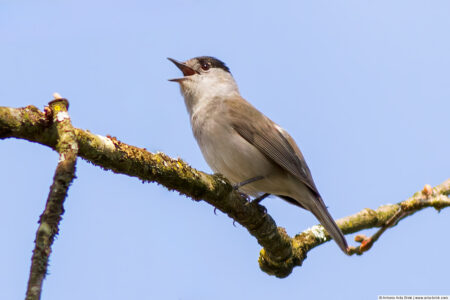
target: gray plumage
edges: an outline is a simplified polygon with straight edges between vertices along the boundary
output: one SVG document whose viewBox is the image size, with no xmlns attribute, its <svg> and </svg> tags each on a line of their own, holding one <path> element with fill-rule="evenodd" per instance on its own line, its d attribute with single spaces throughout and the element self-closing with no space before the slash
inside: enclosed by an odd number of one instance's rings
<svg viewBox="0 0 450 300">
<path fill-rule="evenodd" d="M 189 114 L 194 135 L 207 162 L 214 171 L 222 174 L 235 184 L 257 177 L 262 176 L 261 180 L 254 181 L 239 188 L 242 192 L 255 196 L 265 193 L 274 194 L 289 202 L 312 212 L 329 233 L 343 251 L 347 254 L 347 244 L 345 238 L 329 213 L 315 185 L 310 171 L 300 150 L 293 139 L 287 132 L 264 115 L 241 97 L 237 86 L 228 68 L 223 62 L 211 57 L 199 57 L 181 63 L 171 59 L 183 72 L 185 77 L 171 80 L 180 83 L 181 91 L 185 99 L 185 103 Z"/>
</svg>

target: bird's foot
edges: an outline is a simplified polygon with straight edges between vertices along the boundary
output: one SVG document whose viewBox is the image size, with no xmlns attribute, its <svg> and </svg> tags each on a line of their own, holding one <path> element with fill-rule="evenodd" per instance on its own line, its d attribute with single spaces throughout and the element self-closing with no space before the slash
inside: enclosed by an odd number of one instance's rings
<svg viewBox="0 0 450 300">
<path fill-rule="evenodd" d="M 246 205 L 252 205 L 257 206 L 258 209 L 263 211 L 264 215 L 265 214 L 267 213 L 267 209 L 259 203 L 271 194 L 267 193 L 266 193 L 250 201 L 249 199 Z M 248 200 L 248 195 L 247 198 Z"/>
<path fill-rule="evenodd" d="M 255 204 L 259 204 L 259 203 L 270 195 L 269 193 L 266 193 L 252 200 L 251 202 Z"/>
<path fill-rule="evenodd" d="M 237 190 L 241 187 L 254 182 L 260 180 L 264 178 L 263 176 L 257 176 L 243 181 L 236 184 L 233 184 L 233 189 Z"/>
</svg>

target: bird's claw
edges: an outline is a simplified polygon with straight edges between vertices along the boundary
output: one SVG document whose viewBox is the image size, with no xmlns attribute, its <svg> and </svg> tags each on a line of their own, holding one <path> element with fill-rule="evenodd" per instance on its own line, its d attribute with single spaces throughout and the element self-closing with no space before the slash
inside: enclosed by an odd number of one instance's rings
<svg viewBox="0 0 450 300">
<path fill-rule="evenodd" d="M 265 207 L 261 205 L 259 205 L 258 209 L 261 209 L 263 212 L 265 216 L 267 214 L 267 210 L 266 207 Z"/>
</svg>

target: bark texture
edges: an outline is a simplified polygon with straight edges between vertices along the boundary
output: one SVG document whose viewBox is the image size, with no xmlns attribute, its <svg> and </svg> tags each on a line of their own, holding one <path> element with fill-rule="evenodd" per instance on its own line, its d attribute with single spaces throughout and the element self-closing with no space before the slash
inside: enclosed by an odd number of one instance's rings
<svg viewBox="0 0 450 300">
<path fill-rule="evenodd" d="M 47 200 L 45 208 L 39 219 L 39 226 L 36 233 L 35 246 L 33 252 L 29 278 L 26 296 L 26 300 L 33 300 L 40 299 L 43 281 L 47 273 L 48 262 L 51 251 L 51 247 L 55 237 L 59 232 L 59 224 L 64 212 L 63 204 L 68 192 L 69 187 L 75 176 L 75 168 L 78 150 L 78 146 L 73 128 L 67 111 L 68 103 L 66 99 L 57 99 L 49 103 L 49 107 L 45 108 L 47 113 L 46 118 L 48 126 L 56 140 L 55 148 L 59 153 L 59 161 L 54 174 L 53 180 Z"/>
<path fill-rule="evenodd" d="M 144 149 L 125 144 L 113 137 L 96 135 L 88 131 L 74 128 L 74 132 L 79 149 L 78 156 L 104 169 L 138 178 L 146 182 L 156 182 L 165 186 L 170 190 L 175 190 L 197 201 L 203 200 L 225 213 L 248 230 L 263 248 L 260 253 L 259 262 L 261 269 L 267 273 L 281 278 L 289 275 L 294 267 L 302 264 L 309 250 L 330 240 L 329 235 L 321 225 L 314 226 L 291 238 L 283 228 L 277 226 L 271 216 L 267 214 L 263 205 L 249 203 L 247 197 L 234 190 L 227 180 L 219 175 L 209 175 L 193 168 L 180 159 L 171 158 L 162 153 L 151 153 Z M 383 231 L 398 223 L 403 218 L 427 207 L 433 207 L 439 210 L 450 205 L 450 179 L 435 188 L 428 188 L 415 194 L 411 198 L 393 205 L 384 205 L 375 210 L 367 208 L 353 215 L 337 220 L 339 226 L 346 235 L 366 229 L 377 227 L 381 228 L 378 236 L 357 238 L 361 245 L 352 248 L 349 254 L 361 254 L 369 249 Z M 14 108 L 0 107 L 0 138 L 19 138 L 42 144 L 58 150 L 58 140 L 50 121 L 46 115 L 34 106 L 28 106 L 24 108 Z"/>
</svg>

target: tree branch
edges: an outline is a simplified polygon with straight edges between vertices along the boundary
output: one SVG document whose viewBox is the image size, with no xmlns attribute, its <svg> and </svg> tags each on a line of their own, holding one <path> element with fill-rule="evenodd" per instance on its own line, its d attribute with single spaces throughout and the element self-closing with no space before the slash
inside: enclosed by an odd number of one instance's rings
<svg viewBox="0 0 450 300">
<path fill-rule="evenodd" d="M 55 125 L 50 128 L 55 130 L 57 143 L 55 147 L 60 154 L 59 160 L 47 200 L 46 207 L 39 220 L 39 226 L 36 233 L 35 248 L 33 251 L 32 261 L 26 295 L 26 300 L 36 300 L 40 299 L 43 281 L 47 272 L 48 262 L 54 238 L 59 232 L 59 223 L 64 212 L 63 204 L 66 197 L 68 189 L 75 176 L 75 166 L 77 157 L 78 147 L 73 129 L 67 112 L 68 104 L 67 99 L 61 99 L 57 94 L 58 98 L 49 103 L 49 107 L 46 107 L 48 114 L 47 119 Z"/>
<path fill-rule="evenodd" d="M 233 190 L 227 180 L 219 175 L 209 175 L 193 168 L 180 159 L 173 159 L 162 153 L 151 153 L 143 149 L 128 145 L 119 141 L 113 137 L 96 135 L 80 129 L 74 129 L 79 147 L 78 155 L 88 161 L 105 169 L 135 177 L 147 182 L 156 182 L 165 186 L 170 190 L 175 190 L 197 201 L 204 200 L 228 215 L 247 229 L 256 239 L 263 248 L 260 253 L 259 262 L 261 269 L 267 273 L 279 277 L 287 277 L 295 266 L 300 266 L 306 257 L 307 252 L 313 248 L 330 240 L 329 235 L 321 225 L 316 225 L 292 238 L 288 236 L 283 228 L 277 227 L 273 219 L 267 214 L 263 206 L 249 203 L 246 197 Z M 389 219 L 401 208 L 406 211 L 411 213 L 430 206 L 440 209 L 449 206 L 450 180 L 448 180 L 434 189 L 432 195 L 425 197 L 421 194 L 398 204 L 382 206 L 376 210 L 365 209 L 354 215 L 338 220 L 337 223 L 346 235 L 365 229 L 384 226 Z M 33 106 L 18 109 L 0 107 L 0 139 L 12 137 L 24 139 L 46 145 L 54 149 L 56 145 L 56 140 L 49 127 L 45 115 Z"/>
<path fill-rule="evenodd" d="M 78 155 L 86 160 L 107 170 L 136 177 L 145 182 L 156 182 L 162 184 L 170 190 L 175 190 L 197 201 L 202 200 L 209 203 L 229 216 L 246 228 L 266 250 L 266 257 L 272 261 L 281 263 L 292 259 L 292 239 L 288 236 L 283 228 L 278 228 L 275 222 L 265 211 L 264 207 L 248 203 L 246 197 L 235 191 L 225 178 L 219 175 L 210 175 L 192 168 L 180 159 L 173 159 L 162 153 L 151 153 L 143 149 L 125 144 L 110 136 L 106 137 L 98 135 L 79 129 L 74 129 L 79 147 Z M 9 138 L 19 138 L 45 145 L 55 150 L 57 142 L 56 137 L 45 114 L 32 105 L 24 108 L 16 108 L 0 107 L 0 139 Z"/>
</svg>

